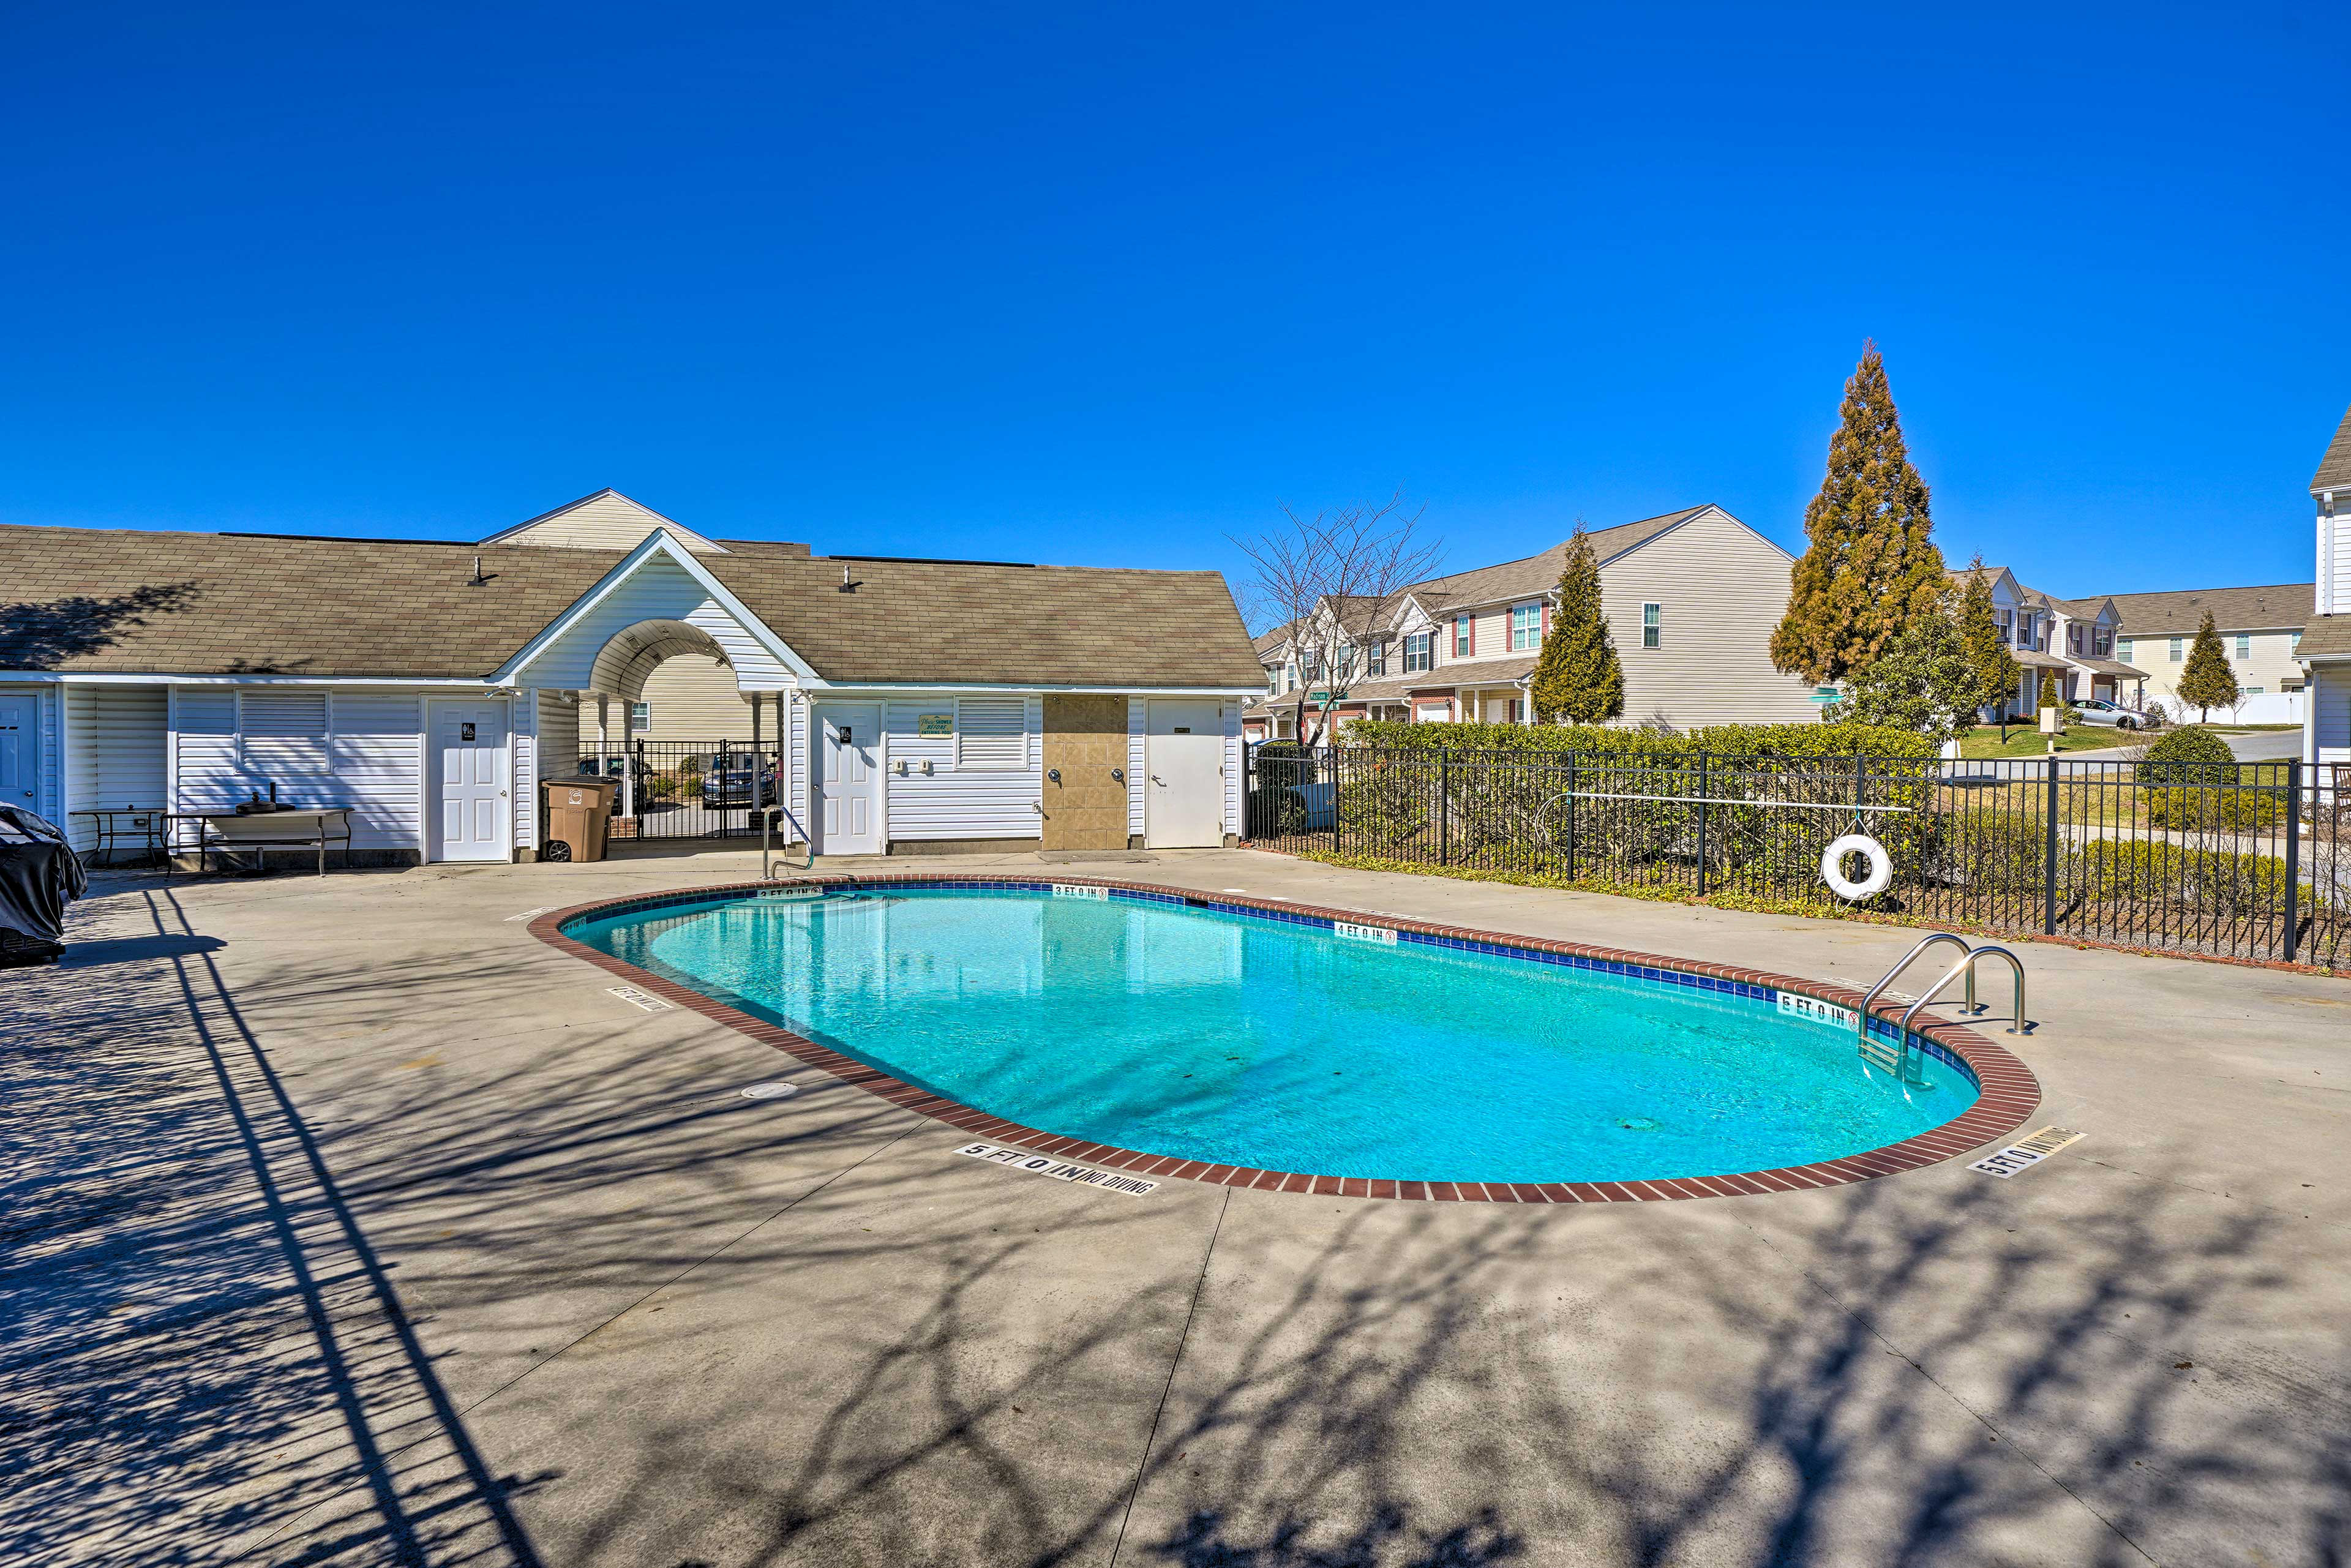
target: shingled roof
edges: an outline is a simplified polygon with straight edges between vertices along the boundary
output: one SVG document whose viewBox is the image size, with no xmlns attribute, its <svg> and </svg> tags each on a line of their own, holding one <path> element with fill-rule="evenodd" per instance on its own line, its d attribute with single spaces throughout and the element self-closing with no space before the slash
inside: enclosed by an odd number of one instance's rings
<svg viewBox="0 0 2351 1568">
<path fill-rule="evenodd" d="M 272 536 L 0 527 L 0 670 L 477 679 L 487 676 L 624 559 L 617 550 Z M 726 540 L 730 554 L 697 559 L 824 679 L 833 682 L 1261 687 L 1264 674 L 1220 574 L 806 556 L 803 547 Z M 860 586 L 840 592 L 845 566 Z"/>
<path fill-rule="evenodd" d="M 2313 478 L 2310 488 L 2314 492 L 2324 490 L 2351 488 L 2351 410 L 2346 410 L 2343 421 L 2339 423 Z"/>
<path fill-rule="evenodd" d="M 1432 614 L 1458 606 L 1485 603 L 1543 593 L 1556 586 L 1563 568 L 1569 541 L 1563 540 L 1535 556 L 1421 581 L 1405 591 Z M 1587 534 L 1597 560 L 1603 563 L 1656 538 L 1708 508 L 1698 506 Z"/>
<path fill-rule="evenodd" d="M 2121 635 L 2133 636 L 2194 633 L 2207 610 L 2212 613 L 2218 632 L 2300 628 L 2314 618 L 2314 583 L 2292 584 L 2166 591 L 2112 595 Z"/>
</svg>

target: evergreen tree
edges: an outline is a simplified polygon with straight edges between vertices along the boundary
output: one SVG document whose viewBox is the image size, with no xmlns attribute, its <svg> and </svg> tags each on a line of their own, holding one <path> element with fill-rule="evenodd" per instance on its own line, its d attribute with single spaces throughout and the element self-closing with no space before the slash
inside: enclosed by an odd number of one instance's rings
<svg viewBox="0 0 2351 1568">
<path fill-rule="evenodd" d="M 1920 734 L 1939 744 L 1966 735 L 1974 727 L 1980 700 L 1980 680 L 1970 659 L 1959 625 L 1948 612 L 1938 610 L 1915 618 L 1878 658 L 1852 676 L 1844 697 L 1826 709 L 1823 717 L 1834 724 L 1850 722 L 1895 727 Z"/>
<path fill-rule="evenodd" d="M 1958 629 L 1968 663 L 1976 680 L 1980 704 L 1993 706 L 2004 747 L 2010 710 L 2020 681 L 2020 668 L 1998 624 L 1990 576 L 1980 553 L 1971 559 L 1958 614 Z"/>
<path fill-rule="evenodd" d="M 1624 675 L 1603 608 L 1596 557 L 1580 519 L 1571 538 L 1557 589 L 1557 605 L 1531 679 L 1531 699 L 1539 723 L 1597 724 L 1621 716 L 1624 706 Z"/>
<path fill-rule="evenodd" d="M 2064 694 L 2064 690 L 2055 671 L 2043 668 L 2037 695 L 2036 709 L 2054 708 L 2058 710 L 2061 727 L 2070 727 L 2079 716 Z"/>
<path fill-rule="evenodd" d="M 1881 356 L 1871 341 L 1845 388 L 1839 430 L 1831 442 L 1824 482 L 1805 513 L 1808 549 L 1794 569 L 1789 606 L 1770 643 L 1774 666 L 1820 684 L 1842 680 L 1876 659 L 1912 620 L 1937 609 L 1945 586 L 1945 563 L 1932 540 L 1928 489 L 1909 462 Z"/>
<path fill-rule="evenodd" d="M 2241 690 L 2227 658 L 2211 613 L 2208 611 L 2203 615 L 2177 688 L 2181 700 L 2199 707 L 2199 722 L 2208 718 L 2212 707 L 2233 708 L 2241 699 Z"/>
</svg>

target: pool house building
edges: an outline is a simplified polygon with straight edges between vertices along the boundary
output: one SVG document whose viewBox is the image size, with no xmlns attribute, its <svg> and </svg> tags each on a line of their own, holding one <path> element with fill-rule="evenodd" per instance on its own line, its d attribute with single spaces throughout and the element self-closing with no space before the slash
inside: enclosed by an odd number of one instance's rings
<svg viewBox="0 0 2351 1568">
<path fill-rule="evenodd" d="M 280 802 L 350 808 L 354 852 L 380 862 L 533 860 L 542 843 L 538 782 L 593 769 L 621 779 L 621 835 L 720 838 L 754 832 L 753 797 L 782 805 L 784 838 L 803 823 L 819 854 L 903 853 L 981 848 L 1095 850 L 1224 845 L 1240 832 L 1240 708 L 1263 685 L 1250 642 L 1220 574 L 817 555 L 805 544 L 709 538 L 608 489 L 474 543 L 0 526 L 0 799 L 47 816 L 89 847 L 94 810 L 193 813 L 273 793 Z M 648 739 L 649 686 L 671 718 L 660 739 Z"/>
</svg>

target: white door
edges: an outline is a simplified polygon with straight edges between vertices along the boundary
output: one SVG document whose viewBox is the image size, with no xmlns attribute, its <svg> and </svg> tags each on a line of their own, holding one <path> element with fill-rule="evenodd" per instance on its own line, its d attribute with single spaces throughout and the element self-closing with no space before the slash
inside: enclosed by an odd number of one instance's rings
<svg viewBox="0 0 2351 1568">
<path fill-rule="evenodd" d="M 1225 764 L 1221 704 L 1214 699 L 1153 699 L 1148 703 L 1145 845 L 1151 848 L 1217 847 L 1222 845 L 1224 826 Z"/>
<path fill-rule="evenodd" d="M 872 706 L 826 706 L 817 710 L 820 738 L 819 747 L 819 796 L 815 811 L 816 852 L 826 854 L 878 853 L 883 851 L 882 771 L 880 758 L 880 708 Z"/>
<path fill-rule="evenodd" d="M 429 818 L 433 825 L 429 858 L 436 862 L 509 861 L 511 857 L 507 706 L 499 701 L 432 703 L 432 774 L 436 794 Z"/>
<path fill-rule="evenodd" d="M 38 698 L 31 695 L 0 694 L 0 803 L 36 812 L 38 809 Z"/>
</svg>

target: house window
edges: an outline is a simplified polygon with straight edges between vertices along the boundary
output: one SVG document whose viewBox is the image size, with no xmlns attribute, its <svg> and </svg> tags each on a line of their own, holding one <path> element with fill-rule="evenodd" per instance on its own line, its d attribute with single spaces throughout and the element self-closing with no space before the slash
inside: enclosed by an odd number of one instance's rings
<svg viewBox="0 0 2351 1568">
<path fill-rule="evenodd" d="M 2116 656 L 2122 663 L 2128 663 L 2133 655 L 2133 643 L 2131 639 L 2124 638 L 2116 640 Z"/>
<path fill-rule="evenodd" d="M 2168 641 L 2168 662 L 2180 663 L 2184 656 L 2183 639 L 2175 636 Z"/>
<path fill-rule="evenodd" d="M 1273 668 L 1267 671 L 1269 694 L 1272 695 L 1280 695 L 1282 689 L 1281 673 L 1279 668 Z"/>
<path fill-rule="evenodd" d="M 266 777 L 286 774 L 324 774 L 331 771 L 331 734 L 329 695 L 323 692 L 285 691 L 246 691 L 239 697 L 239 727 L 243 768 Z"/>
<path fill-rule="evenodd" d="M 1384 676 L 1387 672 L 1387 638 L 1376 637 L 1368 642 L 1366 656 L 1366 674 L 1373 676 Z"/>
<path fill-rule="evenodd" d="M 1541 641 L 1541 605 L 1539 601 L 1513 606 L 1510 614 L 1510 649 L 1515 652 L 1530 651 L 1539 647 Z"/>
<path fill-rule="evenodd" d="M 1029 764 L 1025 697 L 958 698 L 956 702 L 956 768 L 968 771 L 1007 771 L 1022 769 Z"/>
<path fill-rule="evenodd" d="M 1998 611 L 1998 621 L 2001 637 L 2003 642 L 2013 642 L 2013 611 L 2003 608 Z"/>
<path fill-rule="evenodd" d="M 1653 649 L 1661 647 L 1661 605 L 1657 603 L 1645 603 L 1642 608 L 1642 647 Z"/>
<path fill-rule="evenodd" d="M 2071 653 L 2077 654 L 2081 653 L 2083 645 L 2082 628 L 2077 624 L 2068 624 L 2068 646 Z"/>
<path fill-rule="evenodd" d="M 2246 686 L 2241 688 L 2241 695 L 2255 695 L 2263 694 L 2264 688 L 2258 686 Z"/>
<path fill-rule="evenodd" d="M 649 702 L 634 702 L 630 705 L 629 723 L 631 729 L 641 732 L 649 727 Z"/>
<path fill-rule="evenodd" d="M 1456 617 L 1452 652 L 1455 658 L 1471 657 L 1475 650 L 1475 615 L 1470 613 L 1462 613 Z"/>
<path fill-rule="evenodd" d="M 2093 646 L 2095 655 L 2098 657 L 2107 657 L 2111 655 L 2113 644 L 2113 632 L 2107 628 L 2098 628 L 2094 634 Z"/>
<path fill-rule="evenodd" d="M 1433 633 L 1419 632 L 1406 635 L 1404 640 L 1404 670 L 1405 674 L 1426 672 L 1433 669 Z"/>
<path fill-rule="evenodd" d="M 2241 633 L 2236 636 L 2236 657 L 2241 660 L 2248 658 L 2250 653 L 2250 635 Z"/>
</svg>

